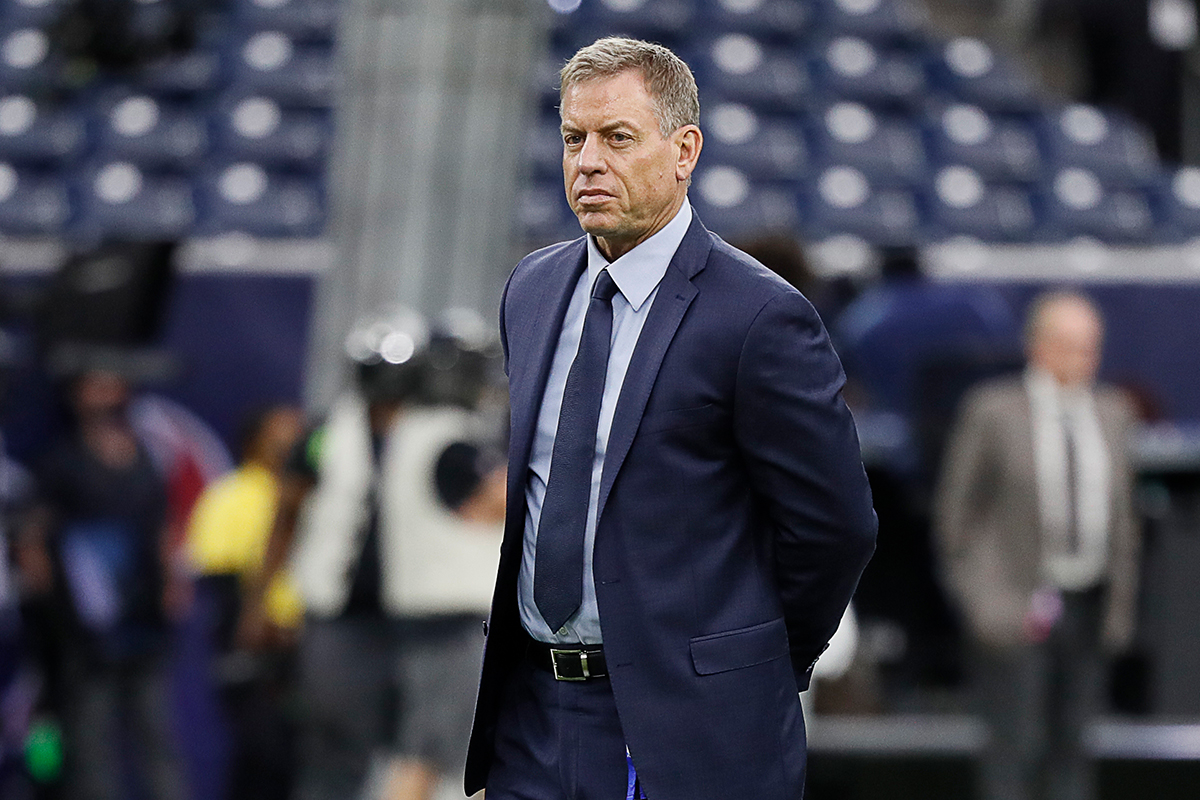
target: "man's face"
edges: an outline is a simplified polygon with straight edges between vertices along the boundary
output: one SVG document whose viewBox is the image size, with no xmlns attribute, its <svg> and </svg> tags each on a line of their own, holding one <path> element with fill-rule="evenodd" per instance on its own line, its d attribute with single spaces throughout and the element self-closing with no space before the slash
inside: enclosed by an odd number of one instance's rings
<svg viewBox="0 0 1200 800">
<path fill-rule="evenodd" d="M 586 232 L 595 236 L 603 254 L 614 260 L 661 229 L 672 218 L 680 206 L 701 145 L 699 129 L 692 125 L 683 126 L 665 138 L 661 133 L 650 96 L 640 71 L 628 70 L 611 77 L 590 79 L 568 87 L 563 94 L 561 104 L 564 179 L 568 202 Z"/>
<path fill-rule="evenodd" d="M 1034 363 L 1055 377 L 1058 383 L 1065 387 L 1077 387 L 1091 385 L 1095 380 L 1100 362 L 1103 332 L 1102 323 L 1093 309 L 1084 303 L 1066 300 L 1047 307 L 1038 333 L 1033 343 L 1031 357 Z"/>
</svg>

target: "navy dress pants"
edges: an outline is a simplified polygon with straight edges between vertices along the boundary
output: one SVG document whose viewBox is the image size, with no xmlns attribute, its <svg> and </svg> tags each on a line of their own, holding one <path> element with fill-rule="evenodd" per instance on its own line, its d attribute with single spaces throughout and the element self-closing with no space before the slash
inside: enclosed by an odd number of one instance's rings
<svg viewBox="0 0 1200 800">
<path fill-rule="evenodd" d="M 580 682 L 560 681 L 527 660 L 513 674 L 499 715 L 493 758 L 486 789 L 487 800 L 625 800 L 629 780 L 625 744 L 609 680 L 604 678 Z"/>
</svg>

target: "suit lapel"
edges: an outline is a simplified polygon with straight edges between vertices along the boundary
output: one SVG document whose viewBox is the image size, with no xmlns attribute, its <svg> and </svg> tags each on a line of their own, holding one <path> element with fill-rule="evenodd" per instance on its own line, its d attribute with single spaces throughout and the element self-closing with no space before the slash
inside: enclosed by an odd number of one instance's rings
<svg viewBox="0 0 1200 800">
<path fill-rule="evenodd" d="M 538 294 L 529 307 L 530 311 L 510 320 L 529 327 L 518 332 L 509 331 L 510 340 L 515 334 L 528 338 L 522 346 L 512 349 L 512 362 L 510 366 L 510 399 L 512 412 L 511 444 L 513 448 L 510 464 L 521 465 L 521 469 L 510 470 L 508 481 L 510 509 L 515 498 L 524 504 L 524 486 L 537 418 L 554 354 L 573 290 L 586 264 L 586 247 L 573 245 L 555 263 L 543 265 L 543 269 L 528 278 L 538 282 Z"/>
<path fill-rule="evenodd" d="M 610 490 L 633 441 L 665 354 L 687 310 L 698 292 L 690 279 L 705 267 L 712 244 L 711 236 L 694 214 L 693 220 L 662 280 L 632 356 L 617 404 L 608 439 L 598 505 L 598 519 L 603 513 Z"/>
</svg>

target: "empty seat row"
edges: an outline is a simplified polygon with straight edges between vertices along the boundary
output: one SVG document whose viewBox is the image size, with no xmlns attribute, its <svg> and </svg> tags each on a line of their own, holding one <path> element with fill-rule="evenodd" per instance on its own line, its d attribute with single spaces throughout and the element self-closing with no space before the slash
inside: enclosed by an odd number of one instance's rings
<svg viewBox="0 0 1200 800">
<path fill-rule="evenodd" d="M 1028 112 L 1036 109 L 1040 103 L 1029 76 L 1013 62 L 999 57 L 985 44 L 977 39 L 960 38 L 944 43 L 907 46 L 903 48 L 883 47 L 856 36 L 839 36 L 799 46 L 774 44 L 747 33 L 716 32 L 695 35 L 677 49 L 693 69 L 705 95 L 742 102 L 766 111 L 798 111 L 838 100 L 856 100 L 882 109 L 917 110 L 932 96 L 974 104 L 995 112 Z M 554 76 L 546 69 L 535 76 L 545 108 L 555 106 Z M 562 63 L 575 49 L 573 45 L 555 53 L 546 66 Z"/>
<path fill-rule="evenodd" d="M 164 103 L 146 95 L 120 91 L 80 107 L 43 104 L 26 95 L 0 96 L 0 159 L 21 164 L 61 165 L 95 154 L 157 168 L 194 169 L 214 154 L 310 171 L 320 171 L 328 153 L 331 135 L 329 114 L 307 109 L 287 108 L 271 97 L 229 91 L 210 112 L 180 103 Z"/>
<path fill-rule="evenodd" d="M 332 105 L 335 77 L 332 46 L 327 42 L 314 42 L 296 38 L 283 31 L 272 29 L 231 32 L 212 48 L 200 48 L 183 54 L 168 56 L 131 75 L 130 82 L 148 92 L 166 95 L 197 95 L 222 88 L 265 94 L 287 104 L 327 108 Z M 77 80 L 63 58 L 52 49 L 50 35 L 44 30 L 31 27 L 5 29 L 0 20 L 0 92 L 63 93 Z"/>
<path fill-rule="evenodd" d="M 928 103 L 920 115 L 881 115 L 861 103 L 841 101 L 807 114 L 762 113 L 741 102 L 713 102 L 702 104 L 702 124 L 705 135 L 705 160 L 736 166 L 755 181 L 803 179 L 831 164 L 846 164 L 865 172 L 874 183 L 910 185 L 927 181 L 930 171 L 948 163 L 969 166 L 988 180 L 1024 183 L 1038 183 L 1046 175 L 1067 167 L 1081 167 L 1094 172 L 1105 185 L 1146 186 L 1159 180 L 1162 169 L 1147 131 L 1126 117 L 1101 112 L 1089 106 L 1073 105 L 1020 115 L 990 114 L 976 105 Z M 546 114 L 527 140 L 527 155 L 535 176 L 559 175 L 562 150 L 556 115 Z"/>
<path fill-rule="evenodd" d="M 214 166 L 195 176 L 145 172 L 127 161 L 90 164 L 68 176 L 31 170 L 22 170 L 0 161 L 0 231 L 14 235 L 96 237 L 107 235 L 141 239 L 172 238 L 237 231 L 268 237 L 320 235 L 325 221 L 324 196 L 320 183 L 309 178 L 271 171 L 260 164 L 244 162 Z"/>
<path fill-rule="evenodd" d="M 1139 243 L 1200 239 L 1200 170 L 1184 169 L 1150 187 L 1104 187 L 1092 172 L 1076 167 L 1062 169 L 1037 186 L 988 182 L 968 166 L 944 166 L 919 187 L 874 185 L 863 172 L 846 165 L 831 166 L 807 181 L 753 181 L 735 166 L 708 162 L 697 170 L 689 196 L 704 223 L 726 238 L 747 237 L 764 230 L 800 232 L 817 240 L 849 233 L 879 245 L 908 244 L 964 236 L 992 242 L 1060 241 L 1085 235 L 1108 242 Z M 531 234 L 542 240 L 578 236 L 579 230 L 556 184 L 537 181 L 520 201 L 521 220 Z"/>
<path fill-rule="evenodd" d="M 557 35 L 565 45 L 587 43 L 604 34 L 615 31 L 676 44 L 686 40 L 699 24 L 720 30 L 748 33 L 781 43 L 794 43 L 815 33 L 847 33 L 885 42 L 913 40 L 920 37 L 925 18 L 922 5 L 906 0 L 582 0 L 551 0 L 550 5 L 560 13 L 555 21 Z"/>
</svg>

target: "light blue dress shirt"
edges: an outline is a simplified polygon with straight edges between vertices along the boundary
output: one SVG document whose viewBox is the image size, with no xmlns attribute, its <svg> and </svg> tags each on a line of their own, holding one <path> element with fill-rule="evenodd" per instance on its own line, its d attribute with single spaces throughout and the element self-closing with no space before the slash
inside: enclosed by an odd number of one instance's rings
<svg viewBox="0 0 1200 800">
<path fill-rule="evenodd" d="M 690 204 L 685 200 L 679 212 L 664 228 L 610 264 L 602 255 L 591 235 L 587 240 L 587 267 L 574 289 L 556 347 L 535 430 L 525 492 L 527 508 L 518 591 L 522 624 L 532 637 L 543 642 L 567 644 L 600 644 L 602 640 L 593 575 L 593 552 L 602 469 L 615 409 L 628 366 L 662 279 L 693 219 Z M 562 401 L 569 369 L 577 353 L 592 287 L 601 270 L 607 268 L 619 291 L 613 298 L 612 342 L 601 405 L 585 535 L 583 596 L 580 610 L 556 633 L 543 621 L 534 601 L 534 578 L 536 541 Z"/>
</svg>

